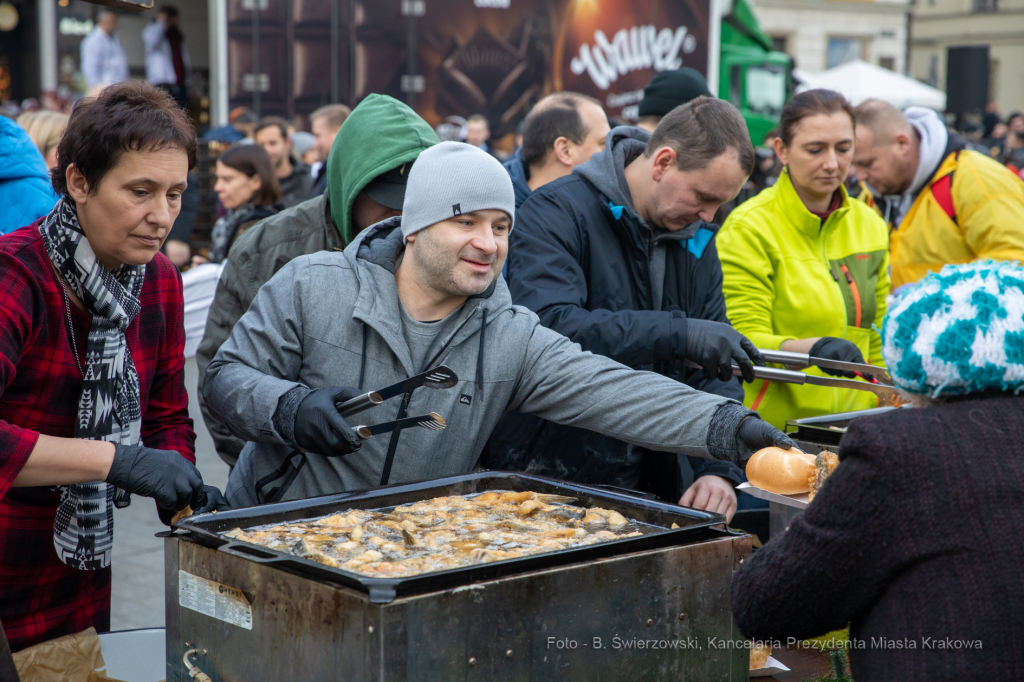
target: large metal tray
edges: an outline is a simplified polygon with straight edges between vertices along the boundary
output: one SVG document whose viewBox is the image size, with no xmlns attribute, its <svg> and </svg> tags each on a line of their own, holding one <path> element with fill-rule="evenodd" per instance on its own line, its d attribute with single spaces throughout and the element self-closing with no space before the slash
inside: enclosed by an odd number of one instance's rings
<svg viewBox="0 0 1024 682">
<path fill-rule="evenodd" d="M 721 535 L 710 527 L 725 523 L 724 516 L 649 500 L 611 491 L 521 473 L 484 471 L 465 475 L 261 506 L 189 517 L 173 524 L 177 532 L 187 531 L 194 541 L 214 549 L 315 579 L 332 581 L 365 593 L 371 603 L 387 603 L 399 597 L 438 591 L 526 572 L 647 550 L 696 542 Z M 349 509 L 369 509 L 403 505 L 440 496 L 481 493 L 489 490 L 532 491 L 574 496 L 580 506 L 599 506 L 620 512 L 625 516 L 661 529 L 638 536 L 591 545 L 402 578 L 380 579 L 332 568 L 297 556 L 221 537 L 220 533 L 237 527 L 246 528 L 273 523 L 284 523 L 317 517 Z"/>
</svg>

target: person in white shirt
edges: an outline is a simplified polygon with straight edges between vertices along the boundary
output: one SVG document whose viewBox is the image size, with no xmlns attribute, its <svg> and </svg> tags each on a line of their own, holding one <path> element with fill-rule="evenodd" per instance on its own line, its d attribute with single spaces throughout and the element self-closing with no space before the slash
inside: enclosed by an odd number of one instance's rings
<svg viewBox="0 0 1024 682">
<path fill-rule="evenodd" d="M 96 26 L 81 43 L 81 70 L 84 75 L 88 90 L 125 81 L 130 78 L 126 54 L 118 38 L 114 35 L 118 24 L 117 14 L 109 10 L 101 10 L 98 15 Z"/>
<path fill-rule="evenodd" d="M 153 85 L 168 92 L 183 110 L 188 108 L 188 93 L 191 82 L 191 65 L 183 34 L 179 27 L 179 13 L 176 7 L 169 5 L 163 5 L 158 12 L 156 20 L 145 28 L 142 35 L 146 53 L 146 79 Z"/>
</svg>

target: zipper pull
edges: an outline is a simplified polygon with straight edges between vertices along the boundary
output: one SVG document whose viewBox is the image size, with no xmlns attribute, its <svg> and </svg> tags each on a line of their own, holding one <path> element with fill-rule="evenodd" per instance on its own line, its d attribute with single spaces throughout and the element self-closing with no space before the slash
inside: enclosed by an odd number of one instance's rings
<svg viewBox="0 0 1024 682">
<path fill-rule="evenodd" d="M 839 283 L 839 279 L 835 272 L 830 268 L 829 272 L 832 277 L 837 284 Z"/>
</svg>

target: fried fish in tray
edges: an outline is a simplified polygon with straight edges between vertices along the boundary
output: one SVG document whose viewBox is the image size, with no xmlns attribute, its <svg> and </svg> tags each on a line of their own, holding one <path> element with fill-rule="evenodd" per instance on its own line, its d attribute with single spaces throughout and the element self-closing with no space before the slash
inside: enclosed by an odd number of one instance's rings
<svg viewBox="0 0 1024 682">
<path fill-rule="evenodd" d="M 618 512 L 596 507 L 586 508 L 569 505 L 575 498 L 531 492 L 491 491 L 476 495 L 440 497 L 382 510 L 351 510 L 316 519 L 227 531 L 223 536 L 306 558 L 328 566 L 372 577 L 403 577 L 604 542 L 659 530 L 655 527 L 628 519 Z"/>
<path fill-rule="evenodd" d="M 810 501 L 814 499 L 827 477 L 833 473 L 840 463 L 837 455 L 827 450 L 819 453 L 815 458 L 814 466 L 809 474 L 808 481 L 810 489 L 808 499 Z"/>
</svg>

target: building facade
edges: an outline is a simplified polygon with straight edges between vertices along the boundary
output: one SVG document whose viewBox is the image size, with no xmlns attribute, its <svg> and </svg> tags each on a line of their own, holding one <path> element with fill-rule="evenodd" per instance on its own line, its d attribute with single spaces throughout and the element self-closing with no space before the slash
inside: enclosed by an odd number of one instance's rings
<svg viewBox="0 0 1024 682">
<path fill-rule="evenodd" d="M 989 45 L 989 101 L 995 103 L 1004 114 L 1024 110 L 1024 0 L 917 0 L 913 13 L 911 45 L 911 75 L 940 89 L 946 89 L 947 51 L 949 47 L 977 45 Z"/>
<path fill-rule="evenodd" d="M 855 59 L 861 59 L 901 73 L 906 73 L 908 35 L 909 3 L 905 0 L 755 0 L 755 10 L 762 27 L 773 39 L 776 49 L 790 54 L 794 59 L 796 68 L 809 73 L 817 73 Z"/>
</svg>

